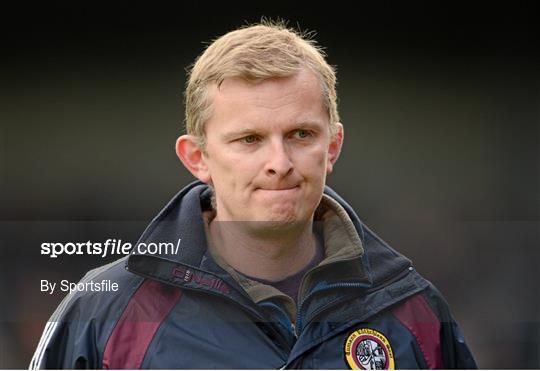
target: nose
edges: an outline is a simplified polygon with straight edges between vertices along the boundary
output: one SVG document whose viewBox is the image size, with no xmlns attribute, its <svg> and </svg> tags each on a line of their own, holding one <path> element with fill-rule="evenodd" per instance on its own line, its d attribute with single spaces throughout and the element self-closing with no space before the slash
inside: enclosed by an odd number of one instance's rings
<svg viewBox="0 0 540 371">
<path fill-rule="evenodd" d="M 283 177 L 291 173 L 293 169 L 293 164 L 291 160 L 290 155 L 287 148 L 283 142 L 283 140 L 275 140 L 270 143 L 267 160 L 265 168 L 265 173 L 269 176 L 276 176 Z"/>
</svg>

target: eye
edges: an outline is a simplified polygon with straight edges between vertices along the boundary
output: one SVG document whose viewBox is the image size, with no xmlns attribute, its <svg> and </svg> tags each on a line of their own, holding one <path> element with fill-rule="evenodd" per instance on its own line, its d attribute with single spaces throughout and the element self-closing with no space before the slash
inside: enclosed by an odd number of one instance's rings
<svg viewBox="0 0 540 371">
<path fill-rule="evenodd" d="M 244 137 L 241 139 L 244 143 L 251 144 L 256 142 L 258 138 L 257 137 L 256 135 L 249 135 L 245 137 Z"/>
<path fill-rule="evenodd" d="M 295 132 L 295 134 L 297 137 L 298 138 L 303 139 L 308 137 L 311 136 L 311 133 L 307 130 L 300 129 Z"/>
</svg>

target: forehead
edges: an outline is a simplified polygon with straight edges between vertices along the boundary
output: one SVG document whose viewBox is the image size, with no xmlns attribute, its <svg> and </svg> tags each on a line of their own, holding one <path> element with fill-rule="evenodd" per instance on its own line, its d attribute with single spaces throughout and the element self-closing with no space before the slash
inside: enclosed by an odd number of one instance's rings
<svg viewBox="0 0 540 371">
<path fill-rule="evenodd" d="M 225 79 L 219 87 L 215 84 L 209 87 L 209 97 L 211 101 L 213 113 L 209 121 L 225 121 L 249 119 L 270 121 L 293 120 L 328 121 L 328 113 L 324 104 L 323 93 L 320 81 L 315 73 L 305 68 L 290 76 L 269 78 L 258 82 L 254 82 L 236 77 Z"/>
<path fill-rule="evenodd" d="M 302 94 L 311 93 L 318 95 L 322 95 L 322 91 L 320 82 L 314 72 L 306 68 L 304 68 L 289 76 L 281 77 L 271 77 L 258 82 L 252 81 L 238 77 L 226 78 L 219 87 L 215 86 L 214 92 L 216 98 L 220 97 L 224 98 L 236 95 L 263 96 L 266 98 L 279 98 L 282 92 L 292 89 L 297 90 L 302 90 Z"/>
</svg>

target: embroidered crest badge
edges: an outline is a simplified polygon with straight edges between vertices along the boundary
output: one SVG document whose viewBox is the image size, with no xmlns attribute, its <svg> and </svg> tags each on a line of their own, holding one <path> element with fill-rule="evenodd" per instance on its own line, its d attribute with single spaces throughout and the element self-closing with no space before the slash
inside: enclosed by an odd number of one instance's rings
<svg viewBox="0 0 540 371">
<path fill-rule="evenodd" d="M 345 343 L 345 358 L 348 364 L 351 369 L 376 370 L 391 370 L 395 369 L 394 356 L 389 342 L 385 336 L 379 332 L 368 328 L 361 328 L 349 335 Z"/>
</svg>

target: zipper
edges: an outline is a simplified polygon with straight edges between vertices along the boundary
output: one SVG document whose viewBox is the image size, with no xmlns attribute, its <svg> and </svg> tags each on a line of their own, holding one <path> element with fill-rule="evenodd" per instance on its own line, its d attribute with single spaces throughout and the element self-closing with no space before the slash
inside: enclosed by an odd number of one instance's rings
<svg viewBox="0 0 540 371">
<path fill-rule="evenodd" d="M 245 312 L 250 315 L 261 323 L 267 328 L 271 331 L 275 338 L 278 339 L 286 351 L 290 353 L 291 349 L 292 349 L 286 339 L 275 329 L 270 325 L 266 325 L 267 319 L 255 310 L 247 306 L 241 304 L 229 297 L 228 296 L 211 291 L 196 288 L 186 287 L 148 275 L 144 274 L 138 271 L 136 274 L 149 279 L 156 280 L 165 284 L 177 287 L 183 290 L 189 290 L 195 292 L 203 293 L 214 296 L 222 298 L 240 308 Z M 241 296 L 245 296 L 242 292 Z"/>
<path fill-rule="evenodd" d="M 277 317 L 275 322 L 286 334 L 287 341 L 291 341 L 290 337 L 294 338 L 293 341 L 293 345 L 297 339 L 295 331 L 295 324 L 291 319 L 287 311 L 275 303 L 269 301 L 267 302 L 263 302 L 258 304 L 258 306 L 266 307 L 271 309 L 276 312 Z M 282 321 L 285 320 L 286 322 Z"/>
<path fill-rule="evenodd" d="M 332 284 L 313 291 L 305 297 L 303 299 L 298 308 L 297 319 L 295 330 L 295 337 L 299 338 L 298 337 L 302 329 L 303 324 L 304 314 L 302 310 L 304 304 L 308 300 L 314 295 L 323 291 L 334 289 L 345 288 L 365 288 L 369 286 L 367 284 L 353 283 L 338 283 L 336 284 Z"/>
<path fill-rule="evenodd" d="M 292 349 L 287 340 L 282 337 L 284 336 L 271 325 L 267 325 L 268 320 L 264 317 L 254 310 L 239 303 L 225 295 L 223 295 L 202 289 L 198 289 L 192 288 L 182 287 L 182 289 L 185 289 L 217 296 L 225 299 L 234 305 L 241 308 L 243 310 L 261 323 L 272 332 L 272 334 L 282 345 L 286 351 L 290 353 L 291 349 Z"/>
</svg>

